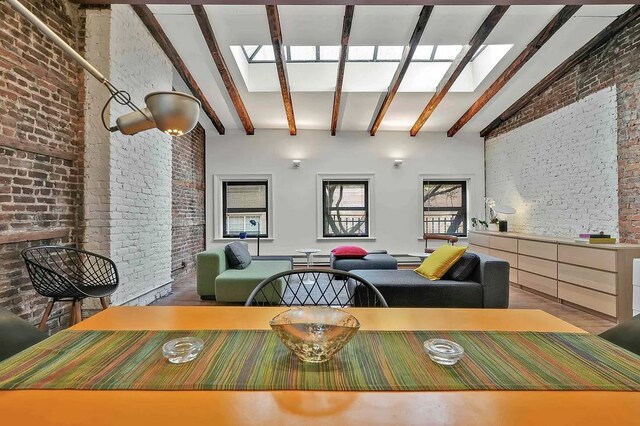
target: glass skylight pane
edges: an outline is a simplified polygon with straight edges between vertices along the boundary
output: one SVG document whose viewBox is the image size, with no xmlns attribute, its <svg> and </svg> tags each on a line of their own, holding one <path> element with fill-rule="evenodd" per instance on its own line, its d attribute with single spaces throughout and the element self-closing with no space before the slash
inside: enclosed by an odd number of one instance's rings
<svg viewBox="0 0 640 426">
<path fill-rule="evenodd" d="M 290 56 L 289 60 L 294 61 L 316 61 L 316 46 L 290 46 Z"/>
<path fill-rule="evenodd" d="M 454 60 L 457 55 L 462 49 L 463 45 L 441 45 L 436 47 L 436 51 L 434 57 L 435 60 Z"/>
<path fill-rule="evenodd" d="M 339 46 L 320 46 L 320 60 L 327 61 L 335 61 L 339 60 L 340 51 L 341 47 Z"/>
<path fill-rule="evenodd" d="M 378 48 L 377 55 L 376 59 L 382 61 L 398 61 L 401 59 L 404 47 L 402 46 L 379 46 Z"/>
<path fill-rule="evenodd" d="M 419 45 L 416 49 L 413 58 L 413 60 L 421 60 L 426 61 L 431 59 L 431 57 L 433 50 L 434 46 L 430 45 Z"/>
<path fill-rule="evenodd" d="M 483 51 L 486 47 L 486 45 L 481 45 L 479 49 L 476 52 L 472 58 L 471 61 L 474 61 Z"/>
<path fill-rule="evenodd" d="M 247 56 L 250 57 L 256 50 L 256 49 L 260 47 L 261 46 L 255 45 L 244 45 L 243 47 Z"/>
<path fill-rule="evenodd" d="M 275 61 L 275 58 L 273 48 L 271 45 L 264 45 L 259 47 L 259 49 L 255 56 L 253 57 L 253 61 Z"/>
<path fill-rule="evenodd" d="M 374 52 L 374 46 L 350 46 L 348 49 L 348 60 L 360 60 L 369 61 L 373 60 Z"/>
</svg>

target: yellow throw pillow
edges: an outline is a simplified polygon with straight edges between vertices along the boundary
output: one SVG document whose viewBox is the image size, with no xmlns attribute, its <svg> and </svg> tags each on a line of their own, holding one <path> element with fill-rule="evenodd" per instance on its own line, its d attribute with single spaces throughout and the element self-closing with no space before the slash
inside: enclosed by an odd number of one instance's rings
<svg viewBox="0 0 640 426">
<path fill-rule="evenodd" d="M 430 280 L 439 280 L 450 268 L 466 251 L 466 247 L 460 246 L 442 245 L 427 257 L 418 268 L 413 271 Z"/>
</svg>

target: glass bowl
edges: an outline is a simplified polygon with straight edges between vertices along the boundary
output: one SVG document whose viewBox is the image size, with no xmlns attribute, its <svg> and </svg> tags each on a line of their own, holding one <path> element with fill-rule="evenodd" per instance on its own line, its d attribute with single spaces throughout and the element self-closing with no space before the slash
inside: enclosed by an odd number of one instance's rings
<svg viewBox="0 0 640 426">
<path fill-rule="evenodd" d="M 204 344 L 201 339 L 194 337 L 184 337 L 180 338 L 174 339 L 165 343 L 162 348 L 164 357 L 168 359 L 168 361 L 175 364 L 189 362 L 196 358 L 203 348 Z"/>
<path fill-rule="evenodd" d="M 430 339 L 424 342 L 424 347 L 432 361 L 442 365 L 454 365 L 463 357 L 464 351 L 463 347 L 456 343 L 455 342 L 443 339 Z"/>
<path fill-rule="evenodd" d="M 299 359 L 305 362 L 318 363 L 326 362 L 346 345 L 360 327 L 359 321 L 352 315 L 339 309 L 328 307 L 298 307 L 286 311 L 273 318 L 270 322 L 271 327 L 286 347 L 292 351 Z"/>
</svg>

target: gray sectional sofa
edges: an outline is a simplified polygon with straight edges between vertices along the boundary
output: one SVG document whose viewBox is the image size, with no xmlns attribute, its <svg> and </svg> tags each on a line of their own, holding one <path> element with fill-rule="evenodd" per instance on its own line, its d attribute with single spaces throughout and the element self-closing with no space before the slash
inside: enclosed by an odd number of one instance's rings
<svg viewBox="0 0 640 426">
<path fill-rule="evenodd" d="M 376 287 L 385 299 L 390 307 L 427 307 L 450 308 L 507 308 L 509 301 L 509 264 L 501 259 L 482 254 L 478 254 L 480 261 L 467 281 L 459 281 L 444 279 L 435 281 L 431 281 L 417 274 L 411 269 L 389 270 L 351 270 L 350 272 L 364 278 Z M 350 282 L 348 287 L 351 292 L 355 291 Z"/>
</svg>

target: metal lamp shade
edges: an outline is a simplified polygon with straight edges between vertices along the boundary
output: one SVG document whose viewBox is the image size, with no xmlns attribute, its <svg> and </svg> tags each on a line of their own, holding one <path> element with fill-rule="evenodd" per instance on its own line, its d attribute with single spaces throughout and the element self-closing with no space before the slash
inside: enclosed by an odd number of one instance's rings
<svg viewBox="0 0 640 426">
<path fill-rule="evenodd" d="M 153 118 L 158 129 L 170 135 L 177 136 L 190 132 L 196 125 L 198 121 L 201 104 L 195 97 L 179 92 L 154 92 L 149 94 L 145 98 L 145 103 Z"/>
</svg>

